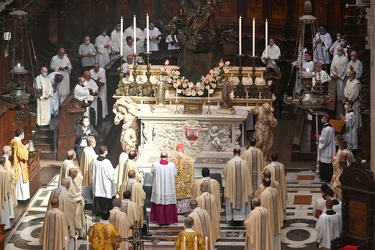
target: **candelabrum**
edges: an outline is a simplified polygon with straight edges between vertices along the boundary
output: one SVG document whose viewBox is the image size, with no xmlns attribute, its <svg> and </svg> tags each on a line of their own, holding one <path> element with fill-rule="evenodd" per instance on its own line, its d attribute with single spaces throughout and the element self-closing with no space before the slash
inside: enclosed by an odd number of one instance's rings
<svg viewBox="0 0 375 250">
<path fill-rule="evenodd" d="M 176 107 L 175 112 L 175 114 L 179 114 L 178 107 L 178 102 L 176 99 L 175 103 Z"/>
<path fill-rule="evenodd" d="M 237 54 L 237 56 L 239 59 L 239 72 L 238 76 L 239 82 L 236 87 L 236 91 L 234 91 L 234 96 L 240 98 L 244 98 L 246 95 L 245 89 L 243 84 L 242 81 L 243 76 L 242 73 L 242 59 L 246 56 L 243 54 Z"/>
<path fill-rule="evenodd" d="M 258 98 L 258 92 L 257 87 L 255 81 L 256 83 L 256 75 L 255 60 L 255 56 L 252 56 L 252 62 L 253 66 L 252 67 L 252 71 L 251 75 L 252 83 L 248 89 L 248 94 L 249 98 Z"/>
<path fill-rule="evenodd" d="M 133 63 L 134 61 L 133 68 L 133 73 L 132 71 L 133 78 L 133 82 L 130 84 L 129 93 L 131 96 L 135 96 L 139 94 L 139 91 L 137 81 L 137 54 L 133 54 Z"/>
<path fill-rule="evenodd" d="M 150 57 L 152 53 L 150 52 L 146 53 L 143 54 L 145 54 L 147 59 L 146 58 L 147 63 L 146 70 L 146 74 L 147 80 L 143 87 L 143 95 L 146 96 L 151 96 L 153 91 L 152 90 L 152 85 L 150 81 L 151 72 L 150 71 L 151 66 L 150 61 Z"/>
</svg>

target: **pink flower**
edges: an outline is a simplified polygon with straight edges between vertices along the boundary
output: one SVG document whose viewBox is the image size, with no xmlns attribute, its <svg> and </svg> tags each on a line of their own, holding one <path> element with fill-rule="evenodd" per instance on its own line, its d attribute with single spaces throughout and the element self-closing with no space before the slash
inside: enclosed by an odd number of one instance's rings
<svg viewBox="0 0 375 250">
<path fill-rule="evenodd" d="M 178 76 L 181 74 L 179 73 L 181 72 L 177 71 L 174 73 Z"/>
<path fill-rule="evenodd" d="M 169 65 L 169 60 L 166 60 L 165 63 L 165 65 Z"/>
<path fill-rule="evenodd" d="M 175 83 L 173 84 L 174 88 L 178 88 L 179 84 L 177 83 Z"/>
<path fill-rule="evenodd" d="M 222 60 L 221 61 L 220 59 L 219 65 L 221 68 L 224 64 Z"/>
<path fill-rule="evenodd" d="M 211 86 L 214 90 L 217 86 L 217 84 L 212 84 Z"/>
<path fill-rule="evenodd" d="M 172 81 L 171 77 L 170 79 L 169 77 L 167 80 L 168 83 L 171 83 Z"/>
<path fill-rule="evenodd" d="M 220 80 L 221 77 L 220 76 L 216 76 L 216 79 L 217 81 Z"/>
<path fill-rule="evenodd" d="M 229 66 L 230 65 L 230 61 L 226 61 L 225 64 L 225 65 Z"/>
<path fill-rule="evenodd" d="M 211 74 L 215 71 L 212 69 L 208 72 Z"/>
<path fill-rule="evenodd" d="M 211 76 L 211 74 L 207 74 L 206 76 L 206 80 L 210 78 Z"/>
<path fill-rule="evenodd" d="M 210 89 L 210 86 L 208 85 L 207 84 L 205 88 L 208 90 Z"/>
<path fill-rule="evenodd" d="M 229 69 L 224 69 L 224 73 L 229 73 Z"/>
<path fill-rule="evenodd" d="M 181 85 L 181 81 L 179 80 L 177 80 L 177 84 L 180 85 Z"/>
<path fill-rule="evenodd" d="M 185 83 L 182 84 L 183 88 L 187 88 L 188 85 Z"/>
</svg>

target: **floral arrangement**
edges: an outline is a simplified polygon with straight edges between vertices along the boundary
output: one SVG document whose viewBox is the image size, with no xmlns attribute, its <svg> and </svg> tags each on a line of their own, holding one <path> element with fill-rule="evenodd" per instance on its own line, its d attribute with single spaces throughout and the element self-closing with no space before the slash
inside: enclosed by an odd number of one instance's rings
<svg viewBox="0 0 375 250">
<path fill-rule="evenodd" d="M 206 75 L 201 77 L 201 81 L 194 83 L 190 81 L 186 78 L 180 74 L 180 71 L 172 69 L 169 65 L 168 59 L 165 63 L 165 67 L 161 68 L 162 75 L 167 76 L 166 81 L 174 86 L 177 92 L 180 96 L 195 97 L 207 97 L 209 93 L 211 96 L 215 91 L 218 86 L 226 79 L 225 74 L 229 72 L 229 68 L 230 62 L 226 61 L 225 63 L 221 60 L 218 67 L 210 70 Z"/>
</svg>

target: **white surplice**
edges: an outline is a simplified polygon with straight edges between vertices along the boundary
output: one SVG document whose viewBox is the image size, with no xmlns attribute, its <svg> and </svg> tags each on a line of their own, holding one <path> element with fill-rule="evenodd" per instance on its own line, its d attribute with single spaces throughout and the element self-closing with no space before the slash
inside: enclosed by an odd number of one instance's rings
<svg viewBox="0 0 375 250">
<path fill-rule="evenodd" d="M 93 69 L 90 70 L 91 78 L 97 81 L 99 77 L 101 78 L 99 81 L 103 83 L 102 87 L 101 85 L 100 88 L 99 95 L 97 95 L 101 98 L 102 102 L 102 114 L 103 120 L 108 114 L 107 93 L 107 89 L 106 74 L 105 70 L 102 68 L 100 66 L 98 72 L 97 72 Z"/>
<path fill-rule="evenodd" d="M 150 44 L 149 46 L 150 52 L 155 51 L 159 51 L 159 47 L 158 45 L 160 42 L 160 37 L 161 33 L 157 27 L 153 27 L 155 28 L 151 30 L 150 28 L 149 32 L 149 36 L 150 36 L 149 40 Z M 144 36 L 147 40 L 147 28 L 145 28 L 143 32 L 144 34 Z M 156 36 L 156 39 L 154 40 L 151 38 L 154 36 Z"/>
<path fill-rule="evenodd" d="M 261 57 L 262 62 L 265 64 L 267 68 L 278 68 L 276 60 L 281 56 L 281 53 L 279 47 L 275 44 L 272 46 L 268 45 L 267 50 L 267 57 L 271 58 L 270 59 L 266 64 L 266 51 L 264 50 Z"/>
<path fill-rule="evenodd" d="M 325 124 L 322 130 L 321 135 L 319 139 L 319 143 L 318 146 L 319 152 L 318 157 L 319 155 L 319 161 L 323 162 L 324 163 L 332 163 L 332 157 L 335 153 L 336 152 L 335 141 L 335 134 L 334 130 L 330 124 Z"/>
<path fill-rule="evenodd" d="M 51 98 L 51 113 L 56 116 L 59 112 L 59 97 L 58 86 L 55 80 L 56 75 L 60 74 L 62 73 L 57 72 L 53 72 L 48 75 L 48 76 L 51 82 L 53 90 L 53 94 Z M 60 84 L 62 83 L 57 83 Z"/>
<path fill-rule="evenodd" d="M 353 69 L 356 73 L 356 79 L 360 79 L 363 72 L 363 66 L 362 62 L 358 59 L 354 60 L 350 60 L 347 66 L 346 72 L 348 77 L 349 77 L 349 73 L 351 69 L 350 70 L 351 65 Z"/>
<path fill-rule="evenodd" d="M 51 69 L 62 74 L 63 78 L 62 82 L 58 85 L 58 89 L 59 99 L 60 104 L 63 102 L 70 92 L 70 75 L 72 68 L 71 62 L 70 61 L 67 55 L 65 55 L 61 58 L 58 57 L 58 55 L 56 55 L 52 57 L 52 58 L 50 66 Z M 59 70 L 59 66 L 64 68 L 63 70 Z"/>
<path fill-rule="evenodd" d="M 319 248 L 323 248 L 331 249 L 331 241 L 336 238 L 339 237 L 341 230 L 342 223 L 341 214 L 336 213 L 336 214 L 331 215 L 327 215 L 327 213 L 323 213 L 319 218 L 316 224 L 315 228 L 317 232 L 317 241 L 319 245 Z"/>
<path fill-rule="evenodd" d="M 53 94 L 53 88 L 49 77 L 45 77 L 40 74 L 35 79 L 34 84 L 34 88 L 43 90 L 42 91 L 42 95 L 37 99 L 37 124 L 40 126 L 45 125 L 49 125 L 51 120 L 51 102 Z M 51 96 L 47 99 L 44 98 L 49 94 Z"/>
<path fill-rule="evenodd" d="M 330 34 L 326 32 L 323 33 L 325 34 L 321 34 L 319 31 L 315 36 L 314 41 L 313 41 L 315 46 L 314 59 L 317 62 L 319 62 L 323 64 L 329 64 L 331 60 L 330 59 L 329 50 L 332 44 L 332 40 Z M 320 39 L 322 43 L 320 43 L 316 42 Z"/>
<path fill-rule="evenodd" d="M 133 26 L 131 26 L 126 29 L 125 28 L 124 35 L 124 40 L 128 36 L 132 37 L 134 41 L 134 43 L 136 43 L 136 50 L 137 54 L 143 53 L 144 52 L 143 48 L 145 40 L 145 38 L 143 32 L 140 28 L 137 27 L 136 30 L 136 37 L 135 39 L 134 36 L 134 31 Z M 140 38 L 139 39 L 137 42 L 136 39 L 136 38 Z"/>
<path fill-rule="evenodd" d="M 168 43 L 168 50 L 177 50 L 181 47 L 177 44 L 175 44 L 173 40 L 171 35 L 168 35 L 166 38 L 166 43 Z M 174 39 L 178 44 L 178 41 L 176 35 L 174 35 Z"/>
<path fill-rule="evenodd" d="M 346 69 L 348 62 L 348 61 L 347 57 L 343 54 L 341 56 L 337 54 L 333 58 L 331 65 L 330 73 L 331 77 L 337 74 L 338 76 L 336 90 L 337 101 L 344 101 L 345 97 L 344 92 L 346 76 Z"/>
<path fill-rule="evenodd" d="M 110 54 L 112 51 L 112 43 L 110 37 L 106 35 L 104 37 L 101 33 L 95 40 L 95 45 L 97 52 L 96 58 L 96 62 L 98 62 L 100 66 L 100 67 L 105 68 L 105 67 L 110 61 Z M 104 46 L 109 43 L 109 47 L 105 48 Z"/>
<path fill-rule="evenodd" d="M 110 36 L 112 43 L 112 47 L 111 60 L 113 60 L 119 58 L 120 53 L 121 37 L 121 30 L 114 29 L 111 33 L 111 36 Z M 123 42 L 125 41 L 125 37 L 123 37 Z"/>
<path fill-rule="evenodd" d="M 346 129 L 344 135 L 345 140 L 350 144 L 352 145 L 352 149 L 357 149 L 358 147 L 358 135 L 356 121 L 356 116 L 352 109 L 350 109 L 345 115 L 345 119 Z"/>
<path fill-rule="evenodd" d="M 92 186 L 93 188 L 93 193 L 95 197 L 102 197 L 111 199 L 115 195 L 114 180 L 114 169 L 110 161 L 104 157 L 103 156 L 99 156 L 96 160 L 93 161 L 91 168 L 92 168 L 93 178 Z"/>
<path fill-rule="evenodd" d="M 151 174 L 154 176 L 153 181 L 151 201 L 156 204 L 168 205 L 171 204 L 177 204 L 175 185 L 174 179 L 177 174 L 177 170 L 174 163 L 170 162 L 169 161 L 167 165 L 163 165 L 156 161 L 152 166 L 151 170 Z"/>
<path fill-rule="evenodd" d="M 360 95 L 362 87 L 361 88 L 361 83 L 356 79 L 348 79 L 346 83 L 346 85 L 344 89 L 344 96 L 350 100 L 353 101 L 353 108 L 352 106 L 355 115 L 356 121 L 356 125 L 357 129 L 362 127 L 362 123 L 360 111 Z"/>
</svg>

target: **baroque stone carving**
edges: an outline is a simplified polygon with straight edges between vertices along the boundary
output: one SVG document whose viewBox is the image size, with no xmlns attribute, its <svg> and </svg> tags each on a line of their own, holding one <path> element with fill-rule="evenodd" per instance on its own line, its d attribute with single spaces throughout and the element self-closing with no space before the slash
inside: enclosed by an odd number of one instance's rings
<svg viewBox="0 0 375 250">
<path fill-rule="evenodd" d="M 122 130 L 120 137 L 120 141 L 123 149 L 125 149 L 125 146 L 128 145 L 132 147 L 136 147 L 138 143 L 138 137 L 137 139 L 138 129 L 137 119 L 136 117 L 138 110 L 137 104 L 132 101 L 129 97 L 123 97 L 119 99 L 118 98 L 113 107 L 113 112 L 115 113 L 114 124 L 117 125 L 123 121 Z"/>
</svg>

